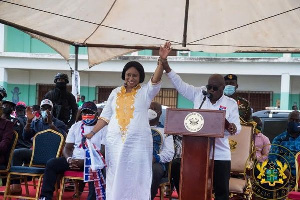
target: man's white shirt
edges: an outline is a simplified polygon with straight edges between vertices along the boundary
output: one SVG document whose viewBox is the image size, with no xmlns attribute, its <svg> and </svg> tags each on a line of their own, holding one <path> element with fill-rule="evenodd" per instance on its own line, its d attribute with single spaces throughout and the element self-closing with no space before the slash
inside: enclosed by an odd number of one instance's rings
<svg viewBox="0 0 300 200">
<path fill-rule="evenodd" d="M 85 153 L 83 148 L 81 146 L 82 136 L 81 132 L 82 132 L 81 124 L 82 126 L 82 121 L 80 121 L 72 125 L 69 131 L 66 139 L 66 143 L 74 143 L 74 148 L 72 156 L 72 158 L 79 159 L 84 159 L 85 157 Z M 91 142 L 99 149 L 101 148 L 101 145 L 102 143 L 103 145 L 106 132 L 107 126 L 106 126 L 103 128 L 98 132 L 91 138 Z M 85 135 L 91 132 L 94 126 L 88 126 L 84 125 L 84 131 L 83 135 Z"/>
<path fill-rule="evenodd" d="M 162 144 L 160 149 L 160 153 L 158 155 L 160 158 L 160 163 L 167 163 L 171 161 L 172 161 L 175 152 L 174 147 L 173 137 L 172 135 L 166 136 L 168 135 L 164 134 L 164 128 L 163 128 L 156 126 L 151 126 L 151 129 L 154 129 L 158 131 L 162 138 Z"/>
<path fill-rule="evenodd" d="M 238 106 L 235 100 L 231 98 L 226 96 L 223 94 L 221 98 L 213 105 L 208 98 L 204 102 L 201 109 L 218 110 L 226 110 L 226 118 L 229 123 L 234 123 L 237 128 L 236 134 L 240 133 L 241 127 L 239 117 Z M 197 87 L 190 85 L 186 83 L 172 70 L 171 72 L 167 73 L 168 78 L 170 79 L 173 85 L 177 90 L 183 96 L 194 103 L 194 108 L 197 109 L 199 108 L 204 97 L 201 87 Z M 228 137 L 230 134 L 226 129 L 224 132 L 224 138 L 215 138 L 215 149 L 214 160 L 231 160 L 231 155 Z M 215 123 L 221 123 L 220 121 Z"/>
</svg>

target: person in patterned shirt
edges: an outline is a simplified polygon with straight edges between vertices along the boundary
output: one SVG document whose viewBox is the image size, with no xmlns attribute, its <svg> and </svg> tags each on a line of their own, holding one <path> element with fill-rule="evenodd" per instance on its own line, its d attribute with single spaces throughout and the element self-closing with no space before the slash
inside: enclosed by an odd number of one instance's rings
<svg viewBox="0 0 300 200">
<path fill-rule="evenodd" d="M 296 175 L 295 158 L 296 153 L 300 152 L 300 114 L 298 111 L 294 111 L 290 113 L 288 117 L 288 121 L 287 130 L 282 133 L 274 138 L 272 142 L 271 148 L 269 156 L 269 160 L 270 160 L 274 161 L 279 160 L 283 163 L 287 161 L 289 164 L 291 168 L 291 173 L 294 177 Z M 289 156 L 291 155 L 290 151 L 295 156 Z"/>
</svg>

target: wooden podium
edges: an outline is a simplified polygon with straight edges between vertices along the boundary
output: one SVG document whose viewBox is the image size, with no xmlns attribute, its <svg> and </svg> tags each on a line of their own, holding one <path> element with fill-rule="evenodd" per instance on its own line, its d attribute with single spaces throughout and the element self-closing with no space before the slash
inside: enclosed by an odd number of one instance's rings
<svg viewBox="0 0 300 200">
<path fill-rule="evenodd" d="M 213 159 L 210 159 L 210 154 L 214 153 L 210 151 L 214 149 L 214 138 L 219 137 L 224 137 L 225 119 L 225 111 L 216 110 L 182 109 L 168 108 L 166 113 L 165 134 L 179 135 L 183 135 L 182 148 L 182 153 L 180 177 L 180 193 L 179 200 L 189 200 L 193 199 L 198 200 L 211 200 L 212 196 L 213 176 Z"/>
</svg>

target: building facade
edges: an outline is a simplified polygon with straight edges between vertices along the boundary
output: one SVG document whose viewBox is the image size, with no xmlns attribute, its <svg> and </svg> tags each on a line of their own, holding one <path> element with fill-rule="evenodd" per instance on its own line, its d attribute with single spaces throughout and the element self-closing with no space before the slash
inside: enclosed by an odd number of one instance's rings
<svg viewBox="0 0 300 200">
<path fill-rule="evenodd" d="M 170 65 L 186 82 L 196 86 L 206 85 L 209 75 L 216 73 L 224 75 L 231 73 L 238 75 L 239 91 L 243 97 L 249 99 L 254 111 L 260 110 L 267 106 L 280 106 L 281 109 L 290 109 L 294 104 L 299 107 L 300 99 L 300 62 L 300 54 L 264 53 L 247 53 L 217 54 L 198 52 L 175 52 L 168 59 Z M 2 85 L 7 89 L 8 95 L 7 99 L 15 102 L 19 101 L 23 101 L 30 105 L 39 104 L 42 97 L 48 90 L 54 86 L 53 80 L 56 73 L 61 72 L 67 73 L 71 78 L 71 69 L 74 69 L 74 56 L 68 61 L 66 61 L 50 47 L 22 32 L 13 28 L 0 24 L 0 85 Z M 86 96 L 86 100 L 96 100 L 100 103 L 106 99 L 113 88 L 122 85 L 121 74 L 123 67 L 128 61 L 133 60 L 141 62 L 145 69 L 146 75 L 145 81 L 149 80 L 156 66 L 157 60 L 157 51 L 147 50 L 143 50 L 102 63 L 91 68 L 88 67 L 86 48 L 79 48 L 79 62 L 78 67 L 80 74 L 80 93 Z M 164 75 L 163 80 L 162 89 L 156 100 L 168 106 L 182 108 L 190 108 L 194 105 L 176 92 L 169 80 Z M 74 48 L 70 48 L 70 52 L 74 52 Z"/>
</svg>

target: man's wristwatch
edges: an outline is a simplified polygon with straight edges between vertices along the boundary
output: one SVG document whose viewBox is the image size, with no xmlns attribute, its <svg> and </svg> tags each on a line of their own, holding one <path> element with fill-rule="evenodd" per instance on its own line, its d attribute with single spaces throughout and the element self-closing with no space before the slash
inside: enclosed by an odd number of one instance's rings
<svg viewBox="0 0 300 200">
<path fill-rule="evenodd" d="M 69 164 L 69 162 L 72 158 L 73 157 L 69 157 L 65 160 L 68 162 Z"/>
</svg>

